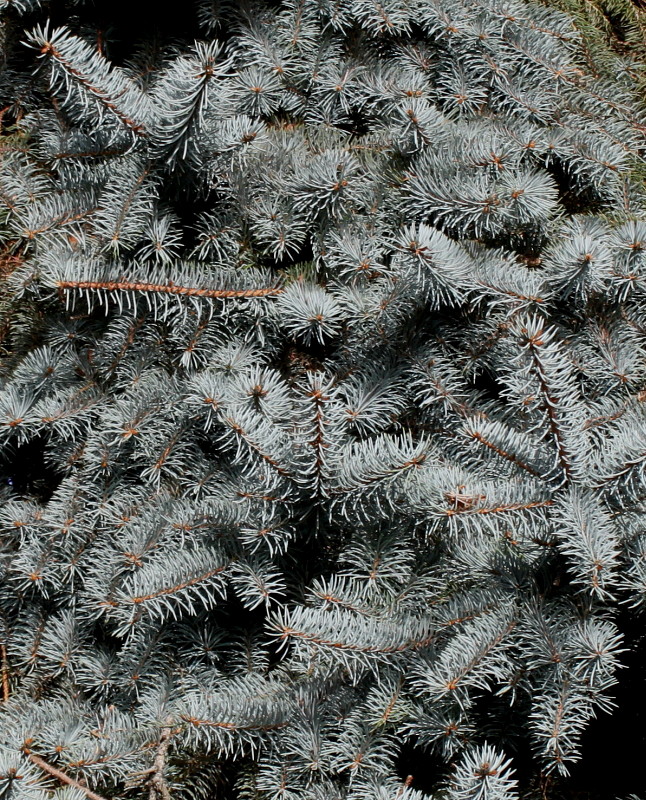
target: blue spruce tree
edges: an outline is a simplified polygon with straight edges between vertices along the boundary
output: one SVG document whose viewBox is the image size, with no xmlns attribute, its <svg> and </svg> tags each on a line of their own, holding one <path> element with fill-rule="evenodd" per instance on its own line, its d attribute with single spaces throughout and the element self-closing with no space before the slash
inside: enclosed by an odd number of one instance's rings
<svg viewBox="0 0 646 800">
<path fill-rule="evenodd" d="M 204 0 L 188 6 L 200 30 L 118 42 L 95 22 L 91 3 L 2 0 L 4 57 L 2 78 L 2 360 L 0 366 L 1 583 L 0 588 L 0 793 L 5 800 L 503 800 L 536 796 L 581 758 L 581 736 L 596 713 L 610 710 L 625 642 L 617 617 L 621 603 L 635 619 L 646 599 L 646 197 L 641 181 L 645 128 L 629 54 L 616 55 L 613 79 L 593 74 L 570 16 L 524 0 Z M 521 754 L 531 753 L 530 779 L 518 774 Z"/>
</svg>

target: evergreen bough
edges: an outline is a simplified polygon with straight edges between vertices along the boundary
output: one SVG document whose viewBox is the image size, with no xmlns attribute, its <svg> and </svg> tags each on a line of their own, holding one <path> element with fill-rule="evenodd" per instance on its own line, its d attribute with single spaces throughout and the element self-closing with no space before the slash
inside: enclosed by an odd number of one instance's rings
<svg viewBox="0 0 646 800">
<path fill-rule="evenodd" d="M 5 231 L 0 421 L 2 493 L 0 792 L 8 800 L 231 798 L 248 800 L 509 800 L 518 796 L 513 757 L 528 744 L 543 775 L 564 775 L 580 755 L 581 734 L 598 711 L 609 711 L 624 642 L 616 621 L 619 602 L 638 613 L 646 596 L 646 198 L 634 167 L 643 163 L 644 127 L 629 59 L 611 77 L 593 73 L 571 16 L 540 5 L 511 0 L 283 0 L 279 3 L 197 3 L 202 40 L 145 41 L 121 64 L 72 2 L 61 25 L 33 0 L 5 0 L 1 191 Z M 428 787 L 401 773 L 402 753 L 411 747 L 441 764 Z"/>
</svg>

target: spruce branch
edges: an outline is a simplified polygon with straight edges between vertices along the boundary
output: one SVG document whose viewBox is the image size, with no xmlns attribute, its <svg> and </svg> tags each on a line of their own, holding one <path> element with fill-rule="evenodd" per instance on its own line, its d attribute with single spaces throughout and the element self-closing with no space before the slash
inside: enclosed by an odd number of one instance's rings
<svg viewBox="0 0 646 800">
<path fill-rule="evenodd" d="M 111 66 L 101 54 L 93 50 L 81 39 L 72 35 L 65 26 L 49 32 L 48 27 L 36 27 L 28 36 L 28 44 L 38 49 L 42 57 L 49 57 L 56 66 L 51 76 L 54 86 L 62 85 L 68 92 L 70 85 L 77 85 L 82 91 L 95 100 L 136 136 L 145 136 L 145 126 L 141 120 L 147 109 L 147 98 L 117 69 Z"/>
<path fill-rule="evenodd" d="M 551 500 L 537 500 L 528 502 L 491 506 L 484 506 L 477 504 L 487 499 L 483 496 L 474 497 L 474 496 L 467 494 L 456 493 L 447 495 L 446 499 L 451 501 L 453 505 L 442 512 L 448 517 L 464 514 L 477 514 L 481 515 L 496 514 L 503 514 L 507 512 L 514 512 L 552 506 L 555 502 Z"/>
<path fill-rule="evenodd" d="M 504 449 L 490 439 L 486 438 L 481 431 L 466 428 L 465 433 L 484 447 L 490 450 L 503 459 L 504 459 L 524 470 L 534 477 L 539 477 L 539 472 L 515 454 Z"/>
<path fill-rule="evenodd" d="M 174 283 L 164 284 L 124 281 L 68 281 L 58 280 L 55 285 L 62 290 L 88 290 L 114 292 L 137 292 L 167 294 L 181 296 L 220 299 L 250 298 L 276 296 L 282 294 L 284 290 L 278 287 L 269 287 L 253 289 L 240 289 L 236 290 L 214 289 L 175 285 Z"/>
<path fill-rule="evenodd" d="M 27 751 L 27 757 L 31 762 L 50 775 L 66 785 L 74 787 L 84 793 L 89 800 L 107 800 L 104 797 L 96 793 L 76 780 L 57 768 L 49 764 L 36 754 Z"/>
<path fill-rule="evenodd" d="M 521 786 L 580 757 L 582 734 L 596 711 L 608 711 L 631 614 L 646 603 L 646 339 L 646 195 L 641 180 L 644 126 L 627 39 L 606 69 L 591 73 L 573 19 L 535 1 L 283 0 L 196 0 L 205 41 L 187 41 L 181 25 L 145 43 L 122 38 L 117 51 L 97 26 L 92 2 L 56 0 L 68 26 L 52 30 L 37 0 L 0 0 L 11 21 L 0 32 L 7 56 L 1 87 L 0 276 L 10 326 L 0 365 L 0 532 L 5 618 L 0 645 L 0 794 L 58 783 L 73 794 L 101 800 L 82 780 L 124 799 L 134 791 L 152 800 L 218 796 L 229 787 L 238 797 L 425 800 L 426 793 L 395 777 L 425 747 L 440 764 L 427 793 L 453 800 L 513 800 L 518 793 L 507 756 L 485 739 L 535 753 Z M 35 74 L 13 46 L 27 38 L 42 66 Z"/>
</svg>

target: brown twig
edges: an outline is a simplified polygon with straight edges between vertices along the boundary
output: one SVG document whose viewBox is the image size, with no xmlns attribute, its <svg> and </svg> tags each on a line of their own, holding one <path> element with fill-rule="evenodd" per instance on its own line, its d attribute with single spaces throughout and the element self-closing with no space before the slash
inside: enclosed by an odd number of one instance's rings
<svg viewBox="0 0 646 800">
<path fill-rule="evenodd" d="M 6 645 L 4 643 L 0 645 L 0 653 L 2 677 L 3 702 L 9 700 L 10 694 L 9 671 Z"/>
<path fill-rule="evenodd" d="M 57 779 L 61 782 L 79 789 L 91 800 L 107 800 L 103 797 L 69 776 L 65 773 L 49 764 L 36 754 L 28 753 L 29 760 L 41 769 Z"/>
<path fill-rule="evenodd" d="M 87 290 L 94 290 L 114 292 L 121 291 L 133 291 L 168 294 L 183 296 L 211 298 L 249 298 L 273 296 L 282 294 L 284 290 L 278 287 L 266 287 L 255 289 L 237 289 L 223 290 L 181 286 L 173 284 L 158 284 L 142 282 L 124 281 L 62 281 L 57 281 L 57 288 L 64 290 L 76 289 Z"/>
<path fill-rule="evenodd" d="M 164 727 L 161 732 L 159 743 L 152 770 L 152 775 L 149 781 L 150 786 L 149 795 L 149 800 L 171 800 L 171 795 L 164 776 L 167 755 L 172 735 L 172 731 L 170 727 Z"/>
</svg>

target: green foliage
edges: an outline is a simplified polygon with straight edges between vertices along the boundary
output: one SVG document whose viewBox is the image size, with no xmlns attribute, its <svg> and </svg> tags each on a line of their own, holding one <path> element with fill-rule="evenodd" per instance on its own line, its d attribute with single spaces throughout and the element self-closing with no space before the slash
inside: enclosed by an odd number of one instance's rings
<svg viewBox="0 0 646 800">
<path fill-rule="evenodd" d="M 641 4 L 632 0 L 549 0 L 549 5 L 571 15 L 583 38 L 583 49 L 589 68 L 611 80 L 618 69 L 628 70 L 643 83 L 646 53 L 646 16 Z"/>
<path fill-rule="evenodd" d="M 588 69 L 611 82 L 618 73 L 626 73 L 635 84 L 637 97 L 643 98 L 646 91 L 646 11 L 640 0 L 545 0 L 549 5 L 570 15 L 582 37 L 582 49 Z M 631 171 L 635 182 L 646 183 L 646 173 L 642 158 L 635 158 Z"/>
</svg>

